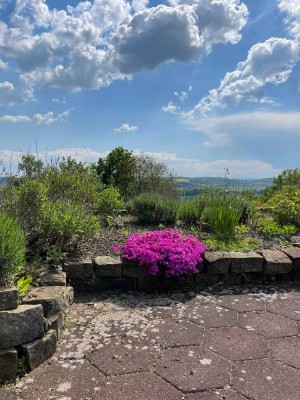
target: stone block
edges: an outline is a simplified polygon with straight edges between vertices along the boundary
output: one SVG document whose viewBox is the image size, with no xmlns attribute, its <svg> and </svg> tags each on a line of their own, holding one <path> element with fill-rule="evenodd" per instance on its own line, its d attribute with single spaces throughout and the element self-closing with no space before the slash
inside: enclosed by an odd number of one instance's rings
<svg viewBox="0 0 300 400">
<path fill-rule="evenodd" d="M 294 272 L 300 272 L 300 248 L 292 247 L 283 249 L 282 250 L 292 261 L 292 268 Z"/>
<path fill-rule="evenodd" d="M 17 309 L 2 311 L 0 313 L 0 349 L 6 349 L 12 347 L 43 337 L 44 333 L 43 320 L 43 309 L 41 305 L 34 305 L 22 304 Z"/>
<path fill-rule="evenodd" d="M 73 279 L 71 282 L 73 288 L 76 294 L 77 293 L 82 293 L 89 294 L 96 293 L 98 290 L 99 292 L 99 280 L 97 281 L 94 280 L 96 279 Z"/>
<path fill-rule="evenodd" d="M 206 254 L 205 252 L 203 263 L 204 261 L 205 270 L 207 274 L 223 274 L 228 273 L 231 262 L 231 260 L 229 256 L 229 253 L 225 252 L 207 252 Z"/>
<path fill-rule="evenodd" d="M 210 274 L 204 273 L 200 273 L 195 275 L 195 284 L 200 286 L 203 287 L 208 287 L 213 286 L 219 283 L 219 275 L 217 274 Z"/>
<path fill-rule="evenodd" d="M 286 254 L 281 251 L 277 250 L 264 250 L 263 249 L 262 254 L 265 260 L 264 261 L 264 274 L 285 274 L 291 272 L 292 268 L 292 262 Z"/>
<path fill-rule="evenodd" d="M 144 265 L 142 266 L 141 266 L 136 262 L 130 262 L 124 261 L 123 264 L 123 276 L 126 277 L 135 278 L 144 277 L 148 277 L 149 275 L 149 267 Z"/>
<path fill-rule="evenodd" d="M 262 272 L 248 272 L 246 273 L 242 273 L 241 276 L 241 283 L 244 284 L 262 284 L 263 274 Z"/>
<path fill-rule="evenodd" d="M 23 302 L 26 304 L 40 304 L 43 306 L 44 314 L 45 318 L 55 315 L 61 311 L 64 311 L 73 302 L 74 298 L 74 291 L 72 287 L 53 286 L 45 287 L 32 288 L 25 298 L 24 298 Z"/>
<path fill-rule="evenodd" d="M 0 311 L 5 310 L 14 309 L 18 307 L 18 290 L 15 288 L 1 288 L 0 286 Z"/>
<path fill-rule="evenodd" d="M 10 349 L 0 351 L 0 383 L 3 383 L 7 381 L 15 380 L 17 375 L 17 352 L 14 348 L 10 348 Z"/>
<path fill-rule="evenodd" d="M 262 256 L 255 252 L 251 251 L 246 253 L 240 252 L 231 252 L 229 253 L 232 261 L 231 262 L 231 271 L 234 273 L 263 272 L 263 263 L 264 261 Z"/>
<path fill-rule="evenodd" d="M 50 286 L 66 286 L 66 272 L 60 271 L 62 272 L 48 273 L 44 274 L 40 276 L 39 280 L 43 285 Z"/>
<path fill-rule="evenodd" d="M 67 275 L 67 279 L 72 281 L 74 279 L 86 279 L 93 278 L 94 274 L 93 269 L 93 265 L 92 260 L 88 259 L 86 260 L 74 262 L 69 262 L 64 264 L 63 268 Z"/>
<path fill-rule="evenodd" d="M 241 278 L 241 274 L 233 273 L 229 273 L 227 274 L 219 275 L 219 280 L 224 286 L 229 287 L 237 285 L 241 285 L 242 280 Z"/>
<path fill-rule="evenodd" d="M 65 319 L 65 314 L 64 312 L 60 312 L 56 315 L 51 317 L 44 320 L 44 327 L 46 332 L 53 330 L 55 331 L 57 336 L 57 340 L 60 341 L 64 325 Z"/>
<path fill-rule="evenodd" d="M 119 290 L 128 291 L 135 290 L 137 286 L 137 281 L 136 279 L 128 278 L 106 278 L 102 280 L 102 291 Z"/>
<path fill-rule="evenodd" d="M 122 263 L 120 260 L 107 256 L 98 256 L 97 258 L 96 256 L 94 263 L 94 267 L 95 275 L 98 277 L 121 277 L 122 275 Z"/>
<path fill-rule="evenodd" d="M 27 343 L 21 346 L 21 350 L 25 357 L 29 368 L 31 370 L 37 367 L 54 353 L 56 349 L 57 343 L 57 338 L 55 330 L 49 330 L 43 338 Z"/>
</svg>

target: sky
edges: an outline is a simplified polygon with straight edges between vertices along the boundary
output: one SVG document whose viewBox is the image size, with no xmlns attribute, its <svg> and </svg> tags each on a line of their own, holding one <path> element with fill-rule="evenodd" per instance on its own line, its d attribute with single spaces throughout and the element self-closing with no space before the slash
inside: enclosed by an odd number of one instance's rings
<svg viewBox="0 0 300 400">
<path fill-rule="evenodd" d="M 22 152 L 32 152 L 45 160 L 69 155 L 80 161 L 91 162 L 106 155 L 117 146 L 122 146 L 137 153 L 141 151 L 151 154 L 159 161 L 164 162 L 180 176 L 224 176 L 225 167 L 234 179 L 274 177 L 283 170 L 300 167 L 300 0 L 168 0 L 164 1 L 132 0 L 0 0 L 0 161 L 16 164 Z"/>
</svg>

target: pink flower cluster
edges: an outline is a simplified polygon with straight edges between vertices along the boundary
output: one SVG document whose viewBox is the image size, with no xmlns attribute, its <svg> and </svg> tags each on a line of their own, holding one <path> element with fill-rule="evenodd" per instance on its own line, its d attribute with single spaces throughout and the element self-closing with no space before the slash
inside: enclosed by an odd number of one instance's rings
<svg viewBox="0 0 300 400">
<path fill-rule="evenodd" d="M 161 231 L 151 231 L 144 233 L 136 233 L 130 236 L 125 246 L 112 247 L 112 251 L 122 251 L 122 256 L 124 260 L 138 261 L 140 266 L 145 265 L 149 266 L 149 275 L 157 275 L 160 271 L 160 267 L 165 270 L 166 277 L 177 276 L 181 276 L 190 273 L 198 273 L 197 264 L 202 262 L 202 255 L 207 248 L 196 238 L 192 236 L 187 236 L 181 233 L 177 230 L 170 230 L 166 229 Z"/>
</svg>

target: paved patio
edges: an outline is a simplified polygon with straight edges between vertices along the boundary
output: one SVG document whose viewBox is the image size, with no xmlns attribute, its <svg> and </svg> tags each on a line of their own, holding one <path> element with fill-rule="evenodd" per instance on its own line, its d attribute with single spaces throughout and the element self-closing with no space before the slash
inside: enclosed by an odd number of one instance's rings
<svg viewBox="0 0 300 400">
<path fill-rule="evenodd" d="M 66 329 L 58 349 L 54 356 L 28 375 L 22 378 L 14 388 L 0 391 L 1 400 L 82 400 L 86 399 L 103 400 L 300 400 L 300 292 L 297 288 L 253 287 L 246 289 L 224 290 L 217 293 L 212 291 L 177 293 L 166 295 L 155 295 L 129 294 L 78 298 L 69 310 Z"/>
</svg>

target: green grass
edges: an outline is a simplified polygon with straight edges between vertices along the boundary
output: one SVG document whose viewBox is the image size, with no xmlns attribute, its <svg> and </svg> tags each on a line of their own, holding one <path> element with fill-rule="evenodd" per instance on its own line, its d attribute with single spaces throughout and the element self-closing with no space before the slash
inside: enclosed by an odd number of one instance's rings
<svg viewBox="0 0 300 400">
<path fill-rule="evenodd" d="M 256 239 L 247 237 L 237 237 L 239 236 L 226 240 L 216 237 L 212 237 L 204 240 L 204 244 L 210 248 L 211 250 L 224 251 L 248 251 L 257 250 L 259 247 L 258 241 Z"/>
</svg>

